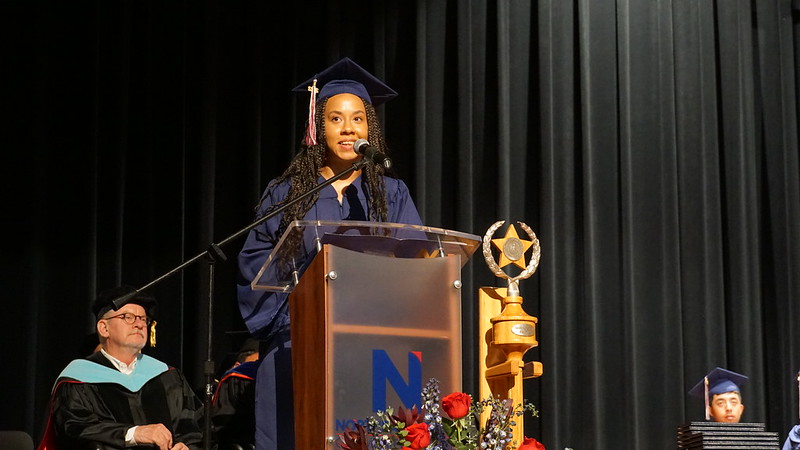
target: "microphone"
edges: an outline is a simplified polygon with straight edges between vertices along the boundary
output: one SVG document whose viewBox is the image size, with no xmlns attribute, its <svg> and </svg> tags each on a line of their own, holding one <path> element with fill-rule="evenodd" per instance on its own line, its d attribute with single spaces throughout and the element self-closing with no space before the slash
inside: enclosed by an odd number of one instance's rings
<svg viewBox="0 0 800 450">
<path fill-rule="evenodd" d="M 391 168 L 392 162 L 385 154 L 375 147 L 369 144 L 367 140 L 363 139 L 359 139 L 354 143 L 353 147 L 356 153 L 360 154 L 377 164 L 383 165 L 387 169 Z"/>
<path fill-rule="evenodd" d="M 116 311 L 123 306 L 132 298 L 141 292 L 138 290 L 133 290 L 133 291 L 116 298 L 111 301 L 111 304 L 115 312 Z"/>
</svg>

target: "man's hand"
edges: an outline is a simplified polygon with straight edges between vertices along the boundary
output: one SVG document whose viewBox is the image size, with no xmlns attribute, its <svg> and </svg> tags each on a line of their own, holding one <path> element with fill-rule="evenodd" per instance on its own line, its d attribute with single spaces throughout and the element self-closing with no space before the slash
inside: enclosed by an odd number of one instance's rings
<svg viewBox="0 0 800 450">
<path fill-rule="evenodd" d="M 136 428 L 134 432 L 134 439 L 137 444 L 154 444 L 161 450 L 173 450 L 172 436 L 171 433 L 164 425 L 159 423 L 160 424 L 141 425 Z M 187 448 L 184 444 L 180 443 L 173 448 L 177 449 L 183 449 Z"/>
</svg>

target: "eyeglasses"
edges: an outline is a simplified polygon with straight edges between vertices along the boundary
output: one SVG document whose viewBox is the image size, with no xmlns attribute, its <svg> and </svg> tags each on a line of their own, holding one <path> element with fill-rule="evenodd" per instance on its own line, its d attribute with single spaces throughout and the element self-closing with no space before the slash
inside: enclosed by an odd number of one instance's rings
<svg viewBox="0 0 800 450">
<path fill-rule="evenodd" d="M 122 319 L 125 323 L 129 325 L 133 325 L 138 319 L 146 323 L 146 325 L 151 325 L 152 319 L 146 316 L 131 314 L 133 313 L 124 313 L 116 316 L 106 318 L 106 320 L 117 318 Z"/>
</svg>

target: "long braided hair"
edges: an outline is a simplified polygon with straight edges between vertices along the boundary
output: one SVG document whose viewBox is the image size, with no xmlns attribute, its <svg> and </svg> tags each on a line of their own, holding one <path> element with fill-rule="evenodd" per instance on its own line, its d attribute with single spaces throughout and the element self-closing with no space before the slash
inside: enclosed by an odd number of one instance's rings
<svg viewBox="0 0 800 450">
<path fill-rule="evenodd" d="M 311 146 L 301 143 L 299 153 L 295 156 L 286 170 L 273 183 L 278 184 L 286 180 L 291 181 L 288 196 L 276 206 L 286 203 L 300 196 L 316 186 L 321 168 L 325 165 L 328 151 L 325 136 L 325 127 L 324 112 L 328 99 L 326 98 L 316 104 L 314 115 L 317 133 L 317 144 Z M 384 181 L 381 175 L 393 176 L 386 172 L 383 166 L 378 164 L 367 164 L 362 170 L 361 177 L 366 181 L 367 189 L 369 218 L 373 221 L 387 221 L 388 213 Z M 364 100 L 368 129 L 368 142 L 388 155 L 388 150 L 374 106 Z M 285 210 L 280 224 L 278 236 L 282 235 L 293 220 L 301 220 L 317 200 L 319 195 L 315 193 L 291 206 Z M 285 251 L 294 253 L 300 246 L 302 236 L 299 232 L 287 237 L 284 247 Z"/>
</svg>

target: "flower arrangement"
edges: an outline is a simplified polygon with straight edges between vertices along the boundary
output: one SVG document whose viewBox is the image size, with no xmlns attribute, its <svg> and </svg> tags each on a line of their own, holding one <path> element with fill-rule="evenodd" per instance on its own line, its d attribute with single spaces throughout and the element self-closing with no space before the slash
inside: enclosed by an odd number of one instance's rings
<svg viewBox="0 0 800 450">
<path fill-rule="evenodd" d="M 410 411 L 400 407 L 397 413 L 391 408 L 381 411 L 363 421 L 356 422 L 354 430 L 350 428 L 339 435 L 339 448 L 345 450 L 390 450 L 408 448 L 415 450 L 470 450 L 475 449 L 502 450 L 513 444 L 519 450 L 545 450 L 544 446 L 533 438 L 524 438 L 521 443 L 512 434 L 511 430 L 515 424 L 514 419 L 528 411 L 533 417 L 538 417 L 538 411 L 531 403 L 512 405 L 510 400 L 491 397 L 474 403 L 470 395 L 460 392 L 451 393 L 440 400 L 439 380 L 431 379 L 422 391 L 422 415 L 415 405 Z M 485 424 L 481 424 L 481 415 L 486 408 L 490 408 L 490 415 Z"/>
</svg>

